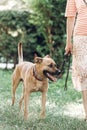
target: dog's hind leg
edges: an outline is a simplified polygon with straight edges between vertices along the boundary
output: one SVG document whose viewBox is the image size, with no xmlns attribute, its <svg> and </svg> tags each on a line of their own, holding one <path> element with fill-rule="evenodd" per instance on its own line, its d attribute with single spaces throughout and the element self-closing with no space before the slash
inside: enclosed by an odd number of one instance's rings
<svg viewBox="0 0 87 130">
<path fill-rule="evenodd" d="M 22 104 L 24 97 L 24 95 L 23 95 L 20 100 L 19 103 L 19 107 L 21 111 L 21 109 Z"/>
<path fill-rule="evenodd" d="M 40 114 L 40 118 L 43 119 L 45 118 L 45 111 L 46 99 L 46 92 L 42 92 L 42 109 Z"/>
<path fill-rule="evenodd" d="M 14 105 L 15 99 L 15 93 L 17 88 L 20 81 L 21 80 L 17 78 L 19 77 L 14 76 L 13 78 L 12 89 L 12 105 Z"/>
<path fill-rule="evenodd" d="M 27 90 L 25 90 L 24 95 L 24 117 L 26 121 L 28 117 L 28 104 L 30 96 L 30 91 L 28 94 Z"/>
<path fill-rule="evenodd" d="M 22 104 L 24 97 L 24 86 L 23 88 L 23 95 L 20 100 L 19 103 L 19 107 L 21 111 L 21 109 Z"/>
</svg>

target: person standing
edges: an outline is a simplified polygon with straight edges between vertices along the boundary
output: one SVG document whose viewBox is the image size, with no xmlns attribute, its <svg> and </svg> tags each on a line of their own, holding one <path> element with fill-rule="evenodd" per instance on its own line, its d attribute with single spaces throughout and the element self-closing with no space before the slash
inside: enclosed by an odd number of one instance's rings
<svg viewBox="0 0 87 130">
<path fill-rule="evenodd" d="M 87 0 L 67 0 L 65 15 L 66 18 L 67 16 L 66 32 L 67 36 L 66 41 L 66 46 L 65 48 L 66 54 L 71 53 L 72 55 L 72 79 L 74 87 L 77 91 L 81 91 L 82 93 L 83 105 L 85 113 L 85 120 L 87 120 Z"/>
</svg>

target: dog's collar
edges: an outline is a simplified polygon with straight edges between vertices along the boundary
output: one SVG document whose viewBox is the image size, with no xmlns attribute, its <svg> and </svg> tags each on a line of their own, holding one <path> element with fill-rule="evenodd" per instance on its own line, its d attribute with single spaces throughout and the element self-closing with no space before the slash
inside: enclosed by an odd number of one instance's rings
<svg viewBox="0 0 87 130">
<path fill-rule="evenodd" d="M 37 80 L 42 81 L 43 81 L 43 77 L 42 79 L 38 74 L 36 70 L 36 67 L 34 65 L 33 70 L 33 75 Z"/>
</svg>

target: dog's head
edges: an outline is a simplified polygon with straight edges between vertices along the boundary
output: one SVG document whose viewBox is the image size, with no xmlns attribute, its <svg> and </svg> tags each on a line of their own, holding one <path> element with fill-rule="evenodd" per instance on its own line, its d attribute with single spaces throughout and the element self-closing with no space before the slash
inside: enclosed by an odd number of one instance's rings
<svg viewBox="0 0 87 130">
<path fill-rule="evenodd" d="M 43 58 L 39 57 L 35 57 L 35 62 L 38 69 L 41 70 L 41 71 L 45 77 L 46 77 L 50 80 L 52 81 L 56 81 L 57 78 L 55 78 L 59 75 L 60 75 L 61 72 L 60 71 L 57 67 L 55 61 L 48 55 Z"/>
</svg>

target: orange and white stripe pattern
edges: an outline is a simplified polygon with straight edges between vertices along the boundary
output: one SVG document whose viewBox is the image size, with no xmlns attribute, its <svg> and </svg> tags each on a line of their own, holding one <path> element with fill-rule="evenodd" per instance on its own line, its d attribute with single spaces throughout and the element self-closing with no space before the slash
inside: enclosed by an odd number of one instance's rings
<svg viewBox="0 0 87 130">
<path fill-rule="evenodd" d="M 75 17 L 76 15 L 76 11 L 78 13 L 76 23 L 74 30 L 74 35 L 83 35 L 87 36 L 87 6 L 84 2 L 83 0 L 67 0 L 67 2 L 65 14 L 66 17 Z"/>
<path fill-rule="evenodd" d="M 65 15 L 66 17 L 71 16 L 76 16 L 76 5 L 75 0 L 67 0 L 66 10 Z"/>
</svg>

